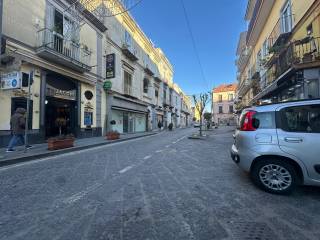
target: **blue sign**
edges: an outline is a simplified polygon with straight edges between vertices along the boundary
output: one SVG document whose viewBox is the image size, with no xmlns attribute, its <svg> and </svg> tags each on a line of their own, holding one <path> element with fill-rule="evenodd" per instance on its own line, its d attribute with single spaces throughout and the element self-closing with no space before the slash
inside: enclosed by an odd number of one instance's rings
<svg viewBox="0 0 320 240">
<path fill-rule="evenodd" d="M 91 112 L 84 112 L 84 125 L 87 126 L 92 126 L 93 124 L 93 113 Z"/>
<path fill-rule="evenodd" d="M 18 82 L 16 81 L 18 80 L 14 79 L 12 81 L 12 87 L 16 87 Z"/>
</svg>

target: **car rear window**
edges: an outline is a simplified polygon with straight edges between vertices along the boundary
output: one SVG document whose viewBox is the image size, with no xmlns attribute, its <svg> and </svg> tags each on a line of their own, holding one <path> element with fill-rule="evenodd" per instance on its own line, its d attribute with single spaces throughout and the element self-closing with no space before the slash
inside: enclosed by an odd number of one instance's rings
<svg viewBox="0 0 320 240">
<path fill-rule="evenodd" d="M 255 121 L 255 126 L 253 126 L 257 129 L 274 129 L 276 124 L 275 123 L 275 112 L 256 112 L 253 117 L 254 123 Z M 249 111 L 243 111 L 240 117 L 238 124 L 238 129 L 240 129 L 243 125 L 245 120 L 246 114 Z"/>
<path fill-rule="evenodd" d="M 274 129 L 275 127 L 275 112 L 258 112 L 254 115 L 253 119 L 257 122 L 256 123 L 255 127 L 258 129 Z"/>
</svg>

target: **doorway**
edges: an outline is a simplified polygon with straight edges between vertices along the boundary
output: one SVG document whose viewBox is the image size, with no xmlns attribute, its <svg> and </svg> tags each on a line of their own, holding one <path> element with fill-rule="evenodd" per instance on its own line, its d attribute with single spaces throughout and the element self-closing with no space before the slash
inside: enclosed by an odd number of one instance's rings
<svg viewBox="0 0 320 240">
<path fill-rule="evenodd" d="M 47 138 L 56 136 L 70 134 L 76 134 L 75 129 L 77 124 L 77 120 L 76 116 L 77 110 L 76 102 L 69 100 L 65 100 L 52 97 L 47 97 L 45 102 L 46 104 L 45 116 L 46 136 Z"/>
</svg>

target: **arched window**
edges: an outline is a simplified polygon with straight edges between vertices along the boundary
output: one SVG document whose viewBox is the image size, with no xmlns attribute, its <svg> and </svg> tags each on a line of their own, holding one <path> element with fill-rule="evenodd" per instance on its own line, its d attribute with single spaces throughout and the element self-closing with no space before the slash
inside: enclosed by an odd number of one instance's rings
<svg viewBox="0 0 320 240">
<path fill-rule="evenodd" d="M 149 80 L 146 78 L 144 78 L 143 83 L 143 89 L 144 93 L 148 93 L 149 84 Z"/>
</svg>

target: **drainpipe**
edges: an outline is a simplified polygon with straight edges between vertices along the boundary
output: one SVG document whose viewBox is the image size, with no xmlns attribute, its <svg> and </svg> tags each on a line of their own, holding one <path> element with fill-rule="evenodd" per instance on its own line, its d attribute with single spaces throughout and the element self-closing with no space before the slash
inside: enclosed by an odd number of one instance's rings
<svg viewBox="0 0 320 240">
<path fill-rule="evenodd" d="M 3 15 L 3 0 L 0 0 L 0 47 L 2 47 L 2 29 Z M 0 54 L 1 56 L 1 51 Z"/>
</svg>

